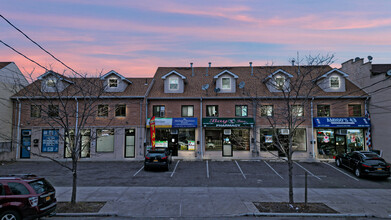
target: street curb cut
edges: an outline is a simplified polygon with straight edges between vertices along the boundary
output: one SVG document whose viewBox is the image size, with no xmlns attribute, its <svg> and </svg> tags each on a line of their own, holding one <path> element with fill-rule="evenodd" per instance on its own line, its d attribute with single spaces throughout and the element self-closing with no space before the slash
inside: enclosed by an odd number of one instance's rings
<svg viewBox="0 0 391 220">
<path fill-rule="evenodd" d="M 57 213 L 53 215 L 51 216 L 53 217 L 112 217 L 119 216 L 115 213 Z"/>
<path fill-rule="evenodd" d="M 323 213 L 243 213 L 245 214 L 234 215 L 239 217 L 244 216 L 251 216 L 262 217 L 260 216 L 269 217 L 314 217 L 376 217 L 372 215 L 363 214 L 359 213 L 360 214 L 341 214 Z"/>
</svg>

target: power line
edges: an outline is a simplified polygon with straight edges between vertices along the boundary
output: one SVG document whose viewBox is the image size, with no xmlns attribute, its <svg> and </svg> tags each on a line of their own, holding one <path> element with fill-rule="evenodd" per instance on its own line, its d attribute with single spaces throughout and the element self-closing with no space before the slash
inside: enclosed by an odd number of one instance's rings
<svg viewBox="0 0 391 220">
<path fill-rule="evenodd" d="M 78 75 L 82 76 L 81 75 L 73 69 L 57 58 L 52 54 L 41 46 L 38 43 L 33 40 L 26 34 L 21 30 L 14 25 L 2 15 L 0 13 L 0 17 L 2 18 L 10 25 L 15 29 L 18 31 L 28 39 L 42 50 L 48 54 L 54 59 L 60 63 L 64 66 L 72 71 Z M 47 70 L 46 67 L 45 69 Z"/>
<path fill-rule="evenodd" d="M 46 70 L 46 71 L 50 71 L 48 69 L 35 61 L 31 59 L 25 55 L 15 49 L 11 46 L 7 44 L 1 40 L 0 39 L 0 43 L 4 44 L 7 47 L 11 49 L 15 52 L 22 56 L 28 60 L 32 62 L 42 68 Z"/>
</svg>

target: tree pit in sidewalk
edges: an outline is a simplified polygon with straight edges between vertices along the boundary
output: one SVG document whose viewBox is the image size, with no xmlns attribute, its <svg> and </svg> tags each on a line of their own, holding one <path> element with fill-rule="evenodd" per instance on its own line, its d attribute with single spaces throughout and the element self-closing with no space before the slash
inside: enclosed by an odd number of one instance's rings
<svg viewBox="0 0 391 220">
<path fill-rule="evenodd" d="M 306 203 L 298 203 L 290 204 L 286 202 L 255 202 L 253 203 L 260 212 L 267 213 L 338 213 L 338 212 L 324 204 L 325 203 L 307 203 L 307 205 L 304 204 Z"/>
<path fill-rule="evenodd" d="M 56 211 L 58 213 L 95 213 L 99 212 L 102 207 L 107 203 L 105 202 L 78 202 L 75 204 L 73 204 L 69 202 L 57 202 L 57 206 Z"/>
</svg>

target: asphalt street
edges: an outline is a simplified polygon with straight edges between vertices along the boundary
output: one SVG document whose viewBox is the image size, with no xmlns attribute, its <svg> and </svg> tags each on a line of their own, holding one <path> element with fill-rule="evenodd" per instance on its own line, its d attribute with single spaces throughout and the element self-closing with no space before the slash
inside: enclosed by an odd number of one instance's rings
<svg viewBox="0 0 391 220">
<path fill-rule="evenodd" d="M 78 186 L 115 186 L 124 187 L 128 186 L 183 187 L 273 187 L 282 188 L 288 186 L 288 167 L 286 163 L 282 162 L 273 162 L 260 160 L 252 161 L 200 161 L 192 162 L 179 160 L 173 162 L 169 171 L 158 170 L 154 171 L 143 171 L 143 162 L 79 162 L 78 169 Z M 343 188 L 358 189 L 362 188 L 369 189 L 391 189 L 391 179 L 356 178 L 353 173 L 346 169 L 336 167 L 334 163 L 316 162 L 311 163 L 307 162 L 294 162 L 293 173 L 294 187 L 299 188 L 304 187 L 304 182 L 305 172 L 308 172 L 308 187 L 313 188 Z M 27 173 L 34 174 L 46 177 L 54 186 L 66 187 L 72 185 L 72 179 L 71 172 L 67 169 L 53 162 L 23 161 L 11 163 L 0 166 L 0 175 Z"/>
</svg>

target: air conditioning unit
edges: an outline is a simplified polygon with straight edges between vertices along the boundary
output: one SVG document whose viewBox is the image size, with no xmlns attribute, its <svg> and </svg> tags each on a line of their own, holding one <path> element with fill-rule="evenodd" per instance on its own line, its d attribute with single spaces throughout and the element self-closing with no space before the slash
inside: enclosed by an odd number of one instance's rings
<svg viewBox="0 0 391 220">
<path fill-rule="evenodd" d="M 31 131 L 22 131 L 22 136 L 31 136 Z"/>
<path fill-rule="evenodd" d="M 231 129 L 224 129 L 224 135 L 231 135 Z"/>
<path fill-rule="evenodd" d="M 289 129 L 280 129 L 280 134 L 283 135 L 289 135 L 290 131 L 289 133 Z"/>
</svg>

